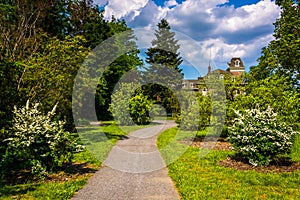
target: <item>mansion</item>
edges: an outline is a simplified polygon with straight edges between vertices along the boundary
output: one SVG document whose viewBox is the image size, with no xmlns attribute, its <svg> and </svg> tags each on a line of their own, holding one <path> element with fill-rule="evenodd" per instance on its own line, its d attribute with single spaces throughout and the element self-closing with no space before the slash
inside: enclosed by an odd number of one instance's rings
<svg viewBox="0 0 300 200">
<path fill-rule="evenodd" d="M 232 58 L 230 62 L 226 63 L 228 64 L 228 66 L 227 70 L 215 69 L 217 70 L 212 70 L 212 69 L 209 63 L 208 70 L 208 74 L 203 77 L 198 77 L 198 79 L 187 79 L 183 81 L 182 89 L 191 90 L 197 92 L 202 92 L 203 96 L 207 94 L 207 89 L 205 86 L 205 81 L 204 81 L 207 76 L 213 73 L 215 74 L 219 74 L 220 78 L 223 79 L 224 79 L 225 76 L 231 77 L 234 82 L 235 78 L 241 76 L 242 73 L 243 75 L 245 71 L 245 67 L 241 58 L 237 57 L 233 58 Z"/>
</svg>

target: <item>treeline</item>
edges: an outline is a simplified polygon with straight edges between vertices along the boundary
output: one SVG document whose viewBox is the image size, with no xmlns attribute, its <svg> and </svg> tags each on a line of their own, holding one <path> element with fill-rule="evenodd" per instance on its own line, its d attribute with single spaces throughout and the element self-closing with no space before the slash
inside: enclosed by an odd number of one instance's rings
<svg viewBox="0 0 300 200">
<path fill-rule="evenodd" d="M 40 176 L 46 176 L 48 172 L 53 170 L 70 160 L 74 152 L 82 150 L 77 135 L 71 134 L 75 129 L 72 111 L 72 95 L 75 78 L 82 64 L 91 53 L 93 49 L 107 39 L 125 31 L 131 32 L 124 21 L 113 19 L 109 21 L 105 20 L 101 8 L 94 4 L 92 0 L 54 0 L 50 1 L 30 0 L 1 0 L 0 5 L 0 89 L 1 93 L 0 100 L 0 160 L 1 178 L 13 170 L 31 169 L 31 173 Z M 108 108 L 111 101 L 111 95 L 116 84 L 126 72 L 137 67 L 142 63 L 138 56 L 138 51 L 133 40 L 134 36 L 128 33 L 128 37 L 115 43 L 112 49 L 106 49 L 108 55 L 112 52 L 117 52 L 124 48 L 129 43 L 133 46 L 132 51 L 120 56 L 107 66 L 101 77 L 97 78 L 97 88 L 92 99 L 95 102 L 98 120 L 105 120 L 113 118 Z"/>
<path fill-rule="evenodd" d="M 57 118 L 67 121 L 65 128 L 70 131 L 74 128 L 72 114 L 72 104 L 71 104 L 74 79 L 80 66 L 89 52 L 103 41 L 112 36 L 129 29 L 124 21 L 116 20 L 106 21 L 103 16 L 103 11 L 90 0 L 58 0 L 48 1 L 22 0 L 12 1 L 0 1 L 0 86 L 1 93 L 0 100 L 0 128 L 8 128 L 12 119 L 12 111 L 14 106 L 18 106 L 25 105 L 26 101 L 35 102 L 41 102 L 40 108 L 46 113 L 58 102 Z M 104 80 L 99 80 L 99 85 L 98 90 L 101 95 L 97 95 L 97 108 L 100 118 L 107 119 L 111 118 L 108 108 L 110 101 L 110 96 L 116 82 L 125 72 L 138 66 L 141 62 L 137 56 L 137 51 L 124 55 L 114 61 L 102 76 Z"/>
</svg>

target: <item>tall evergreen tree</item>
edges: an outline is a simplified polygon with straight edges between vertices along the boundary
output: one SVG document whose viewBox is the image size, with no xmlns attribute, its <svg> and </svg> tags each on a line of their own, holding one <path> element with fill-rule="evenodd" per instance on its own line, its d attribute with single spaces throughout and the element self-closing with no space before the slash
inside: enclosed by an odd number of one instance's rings
<svg viewBox="0 0 300 200">
<path fill-rule="evenodd" d="M 179 68 L 179 66 L 183 61 L 181 57 L 179 52 L 180 46 L 175 38 L 175 33 L 171 31 L 171 28 L 169 24 L 166 19 L 162 19 L 157 25 L 157 29 L 155 33 L 156 38 L 152 42 L 152 47 L 147 50 L 146 54 L 147 56 L 146 61 L 149 65 L 144 74 L 146 80 L 150 81 L 152 83 L 144 87 L 144 91 L 154 100 L 158 100 L 166 109 L 168 113 L 173 112 L 171 113 L 178 112 L 178 103 L 173 93 L 172 94 L 172 89 L 176 89 L 180 88 L 182 84 L 183 76 L 182 69 Z"/>
<path fill-rule="evenodd" d="M 169 86 L 174 87 L 182 84 L 181 80 L 183 79 L 182 69 L 179 68 L 179 66 L 182 62 L 182 58 L 180 56 L 179 50 L 180 46 L 175 38 L 175 33 L 171 31 L 171 28 L 169 24 L 166 19 L 162 19 L 157 25 L 157 29 L 155 32 L 156 39 L 152 40 L 152 47 L 148 49 L 146 53 L 147 57 L 146 62 L 151 66 L 147 70 L 145 74 L 150 81 L 156 82 L 159 80 L 164 83 L 168 83 Z"/>
</svg>

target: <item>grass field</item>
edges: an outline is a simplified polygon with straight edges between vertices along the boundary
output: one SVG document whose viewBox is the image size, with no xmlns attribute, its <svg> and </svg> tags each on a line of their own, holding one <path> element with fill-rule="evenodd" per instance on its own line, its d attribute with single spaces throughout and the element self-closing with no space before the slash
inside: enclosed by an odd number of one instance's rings
<svg viewBox="0 0 300 200">
<path fill-rule="evenodd" d="M 288 173 L 282 173 L 278 174 L 270 172 L 266 173 L 257 172 L 253 170 L 245 171 L 239 171 L 234 169 L 223 167 L 218 165 L 218 162 L 226 158 L 234 153 L 233 151 L 227 151 L 211 150 L 207 156 L 200 158 L 199 153 L 200 149 L 198 148 L 188 147 L 182 156 L 168 166 L 169 174 L 178 189 L 180 194 L 184 200 L 211 199 L 300 199 L 300 171 Z M 157 144 L 160 149 L 165 149 L 165 148 L 175 136 L 177 128 L 172 128 L 162 133 L 158 138 Z M 177 142 L 172 142 L 172 147 L 167 151 L 161 151 L 163 157 L 166 161 L 171 160 L 175 153 L 186 146 Z M 291 154 L 292 159 L 296 161 L 300 161 L 300 137 L 298 137 L 295 145 Z"/>
</svg>

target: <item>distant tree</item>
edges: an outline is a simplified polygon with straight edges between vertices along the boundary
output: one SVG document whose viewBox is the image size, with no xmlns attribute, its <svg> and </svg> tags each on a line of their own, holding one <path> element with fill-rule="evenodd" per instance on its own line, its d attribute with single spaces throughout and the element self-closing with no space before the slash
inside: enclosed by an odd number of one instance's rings
<svg viewBox="0 0 300 200">
<path fill-rule="evenodd" d="M 104 71 L 98 85 L 96 95 L 96 104 L 97 116 L 99 120 L 109 120 L 113 118 L 109 110 L 109 106 L 111 102 L 111 96 L 117 83 L 118 83 L 122 76 L 126 74 L 130 70 L 137 69 L 137 67 L 142 65 L 142 61 L 139 59 L 138 54 L 139 52 L 136 45 L 135 38 L 133 31 L 129 28 L 127 26 L 124 21 L 114 20 L 108 23 L 108 25 L 114 35 L 108 48 L 101 48 L 99 54 L 101 57 L 108 58 L 112 55 L 118 54 L 120 56 L 107 66 L 103 66 Z M 132 49 L 132 51 L 125 53 L 120 53 L 125 49 Z M 103 58 L 101 62 L 105 62 Z"/>
<path fill-rule="evenodd" d="M 155 82 L 161 79 L 163 83 L 169 83 L 170 87 L 175 87 L 180 85 L 181 87 L 183 77 L 182 70 L 178 67 L 182 63 L 182 59 L 179 52 L 180 46 L 175 38 L 175 33 L 171 31 L 171 28 L 167 20 L 163 19 L 157 24 L 158 28 L 155 33 L 156 38 L 152 42 L 152 47 L 147 50 L 146 55 L 147 55 L 146 62 L 150 65 L 145 74 L 148 80 Z M 169 71 L 164 66 L 171 68 Z"/>
<path fill-rule="evenodd" d="M 182 84 L 183 76 L 182 69 L 179 68 L 179 66 L 183 61 L 181 57 L 179 52 L 180 46 L 175 38 L 175 33 L 171 31 L 171 28 L 169 24 L 166 19 L 162 19 L 157 25 L 157 29 L 155 33 L 156 38 L 152 42 L 152 47 L 147 50 L 146 55 L 147 55 L 146 62 L 150 65 L 146 69 L 144 75 L 146 79 L 153 83 L 144 88 L 145 92 L 155 101 L 158 97 L 161 101 L 161 102 L 167 110 L 167 112 L 178 112 L 178 103 L 174 95 L 170 89 L 180 88 Z M 166 85 L 168 86 L 163 86 L 163 84 Z"/>
</svg>

